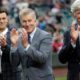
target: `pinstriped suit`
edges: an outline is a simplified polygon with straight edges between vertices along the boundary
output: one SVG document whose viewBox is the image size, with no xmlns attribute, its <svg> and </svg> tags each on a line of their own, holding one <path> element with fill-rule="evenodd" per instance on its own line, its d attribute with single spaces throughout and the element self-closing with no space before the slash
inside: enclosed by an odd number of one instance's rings
<svg viewBox="0 0 80 80">
<path fill-rule="evenodd" d="M 10 28 L 12 28 L 12 26 L 8 26 L 9 30 L 8 28 L 7 37 L 7 46 L 6 44 L 5 48 L 2 48 L 1 46 L 2 53 L 3 51 L 1 63 L 2 73 L 1 78 L 2 76 L 2 80 L 20 80 L 21 79 L 20 76 L 20 71 L 16 66 L 16 68 L 11 65 L 10 62 L 10 57 L 9 59 L 10 55 L 10 39 L 9 38 Z M 0 78 L 0 80 L 1 80 L 1 79 Z"/>
</svg>

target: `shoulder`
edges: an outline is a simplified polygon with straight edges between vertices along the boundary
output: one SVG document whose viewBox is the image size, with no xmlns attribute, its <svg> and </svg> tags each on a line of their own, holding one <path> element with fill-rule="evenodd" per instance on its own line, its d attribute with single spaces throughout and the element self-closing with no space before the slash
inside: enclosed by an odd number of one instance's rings
<svg viewBox="0 0 80 80">
<path fill-rule="evenodd" d="M 39 34 L 39 36 L 42 38 L 49 38 L 47 37 L 52 38 L 51 34 L 43 30 L 39 29 L 38 28 Z"/>
<path fill-rule="evenodd" d="M 64 32 L 64 37 L 67 36 L 71 35 L 70 34 L 70 28 Z"/>
<path fill-rule="evenodd" d="M 7 26 L 9 31 L 10 31 L 14 28 L 16 28 L 17 29 L 15 24 L 8 24 L 8 26 Z"/>
</svg>

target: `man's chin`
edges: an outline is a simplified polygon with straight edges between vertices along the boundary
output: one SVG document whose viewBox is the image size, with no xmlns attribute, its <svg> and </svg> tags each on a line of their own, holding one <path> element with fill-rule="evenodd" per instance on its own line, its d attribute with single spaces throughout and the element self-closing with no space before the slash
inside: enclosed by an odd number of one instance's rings
<svg viewBox="0 0 80 80">
<path fill-rule="evenodd" d="M 28 31 L 26 32 L 30 34 L 32 32 Z"/>
</svg>

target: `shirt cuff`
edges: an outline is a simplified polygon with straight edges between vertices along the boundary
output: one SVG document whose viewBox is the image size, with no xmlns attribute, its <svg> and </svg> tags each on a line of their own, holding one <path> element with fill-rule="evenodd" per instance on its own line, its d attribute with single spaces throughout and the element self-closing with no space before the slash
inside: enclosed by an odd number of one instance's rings
<svg viewBox="0 0 80 80">
<path fill-rule="evenodd" d="M 11 47 L 11 51 L 12 53 L 16 51 L 17 50 L 17 46 L 16 48 Z"/>
<path fill-rule="evenodd" d="M 77 45 L 71 42 L 72 47 L 75 48 L 76 46 Z"/>
<path fill-rule="evenodd" d="M 23 49 L 26 51 L 29 49 L 30 45 L 29 43 L 26 48 Z"/>
</svg>

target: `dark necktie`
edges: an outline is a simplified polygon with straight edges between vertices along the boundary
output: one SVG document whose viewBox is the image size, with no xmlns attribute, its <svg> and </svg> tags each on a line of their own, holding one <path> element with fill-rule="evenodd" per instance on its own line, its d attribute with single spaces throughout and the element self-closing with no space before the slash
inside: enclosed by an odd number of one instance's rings
<svg viewBox="0 0 80 80">
<path fill-rule="evenodd" d="M 27 58 L 27 62 L 26 60 L 27 64 L 26 65 L 28 69 L 32 64 L 32 61 L 30 57 L 28 55 Z M 28 41 L 30 45 L 31 43 L 31 38 L 29 34 L 28 35 Z"/>
<path fill-rule="evenodd" d="M 28 42 L 31 43 L 31 40 L 30 42 L 31 38 L 29 34 L 28 35 Z"/>
</svg>

